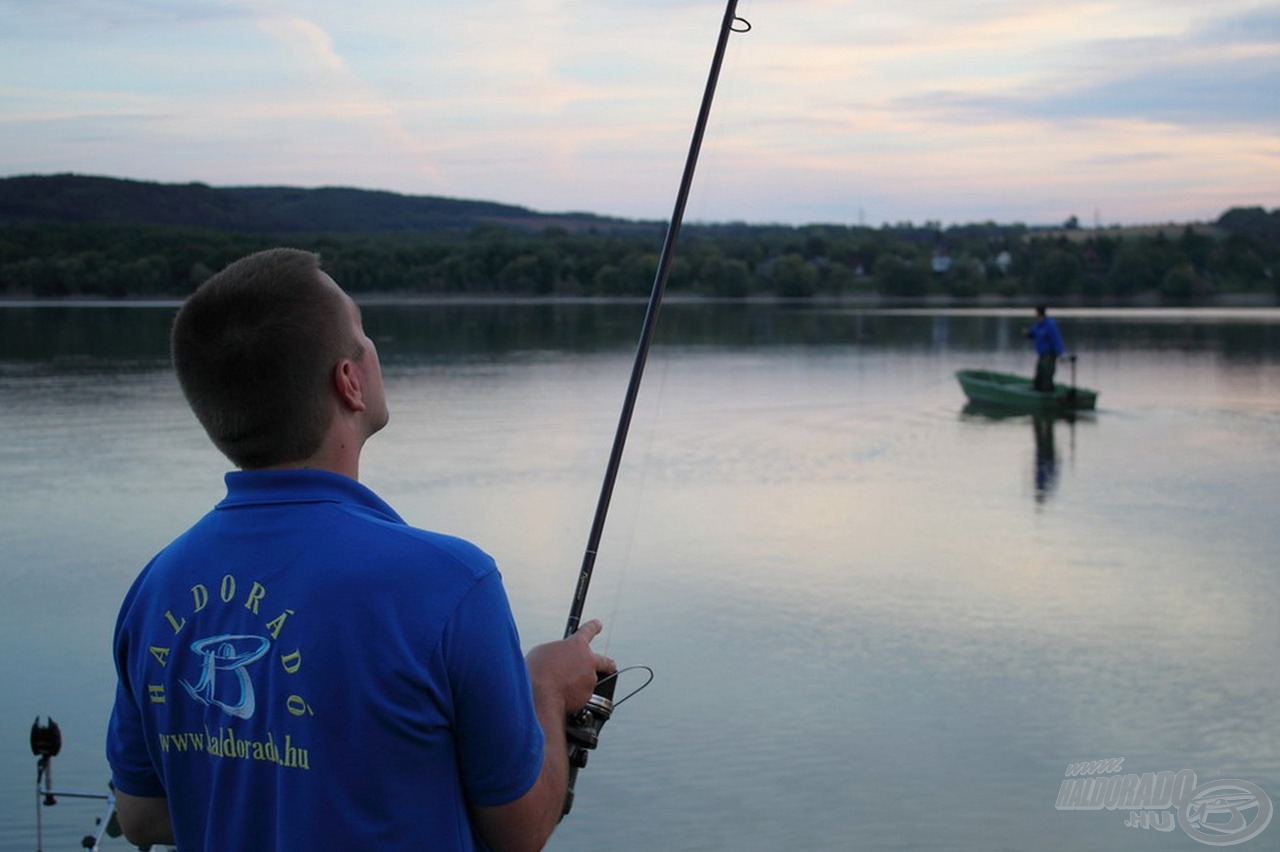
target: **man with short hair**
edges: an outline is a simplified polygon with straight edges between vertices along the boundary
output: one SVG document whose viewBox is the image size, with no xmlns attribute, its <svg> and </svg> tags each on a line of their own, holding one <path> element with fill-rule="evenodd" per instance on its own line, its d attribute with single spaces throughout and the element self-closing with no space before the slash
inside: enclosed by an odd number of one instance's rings
<svg viewBox="0 0 1280 852">
<path fill-rule="evenodd" d="M 239 469 L 226 474 L 226 498 L 147 565 L 122 602 L 113 643 L 119 685 L 106 740 L 121 827 L 134 844 L 176 843 L 183 852 L 340 849 L 535 850 L 543 846 L 560 818 L 568 777 L 565 717 L 587 703 L 599 674 L 617 671 L 611 660 L 589 649 L 602 625 L 592 620 L 567 639 L 538 646 L 524 656 L 498 570 L 490 557 L 467 541 L 411 527 L 358 480 L 361 448 L 389 419 L 376 347 L 363 330 L 359 309 L 307 251 L 276 249 L 245 257 L 203 283 L 182 306 L 172 327 L 172 357 L 185 397 L 214 443 Z"/>
<path fill-rule="evenodd" d="M 1054 376 L 1056 369 L 1056 359 L 1065 352 L 1064 342 L 1055 320 L 1047 316 L 1047 306 L 1038 304 L 1035 309 L 1036 321 L 1031 327 L 1024 330 L 1024 334 L 1032 340 L 1038 356 L 1033 383 L 1034 390 L 1051 393 L 1054 389 Z"/>
</svg>

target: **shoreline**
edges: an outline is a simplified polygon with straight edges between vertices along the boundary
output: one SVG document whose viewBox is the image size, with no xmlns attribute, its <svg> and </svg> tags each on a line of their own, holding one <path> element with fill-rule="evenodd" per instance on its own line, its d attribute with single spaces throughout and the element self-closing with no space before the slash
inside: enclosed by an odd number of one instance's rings
<svg viewBox="0 0 1280 852">
<path fill-rule="evenodd" d="M 766 294 L 734 298 L 687 294 L 665 294 L 664 305 L 687 304 L 759 305 L 800 308 L 811 305 L 889 311 L 969 311 L 978 312 L 1031 310 L 1036 304 L 1047 304 L 1055 314 L 1102 310 L 1124 312 L 1162 311 L 1249 310 L 1280 308 L 1280 294 L 1250 292 L 1221 294 L 1191 302 L 1166 303 L 1154 293 L 1141 295 L 1122 303 L 1116 300 L 1058 299 L 1028 296 L 1007 298 L 992 295 L 964 298 L 941 295 L 917 297 L 884 297 L 877 294 L 821 295 L 798 298 L 787 298 Z M 352 292 L 351 297 L 361 305 L 430 305 L 449 306 L 482 305 L 645 305 L 650 299 L 640 296 L 572 296 L 568 295 L 524 296 L 471 294 L 467 295 L 385 292 L 372 293 Z M 92 308 L 177 308 L 186 297 L 179 295 L 117 298 L 74 296 L 55 298 L 37 298 L 5 295 L 0 297 L 0 308 L 63 307 Z"/>
<path fill-rule="evenodd" d="M 1137 298 L 1124 303 L 1083 299 L 1004 298 L 986 297 L 964 299 L 952 297 L 889 298 L 876 296 L 815 296 L 803 298 L 783 298 L 775 296 L 753 296 L 738 298 L 722 298 L 669 293 L 663 300 L 664 307 L 682 304 L 721 304 L 725 306 L 796 308 L 817 307 L 879 312 L 1018 313 L 1030 312 L 1037 303 L 1047 304 L 1055 315 L 1068 316 L 1078 313 L 1108 312 L 1127 313 L 1234 313 L 1280 312 L 1280 297 L 1265 293 L 1231 293 L 1191 303 L 1166 303 L 1157 298 Z M 356 302 L 367 307 L 392 306 L 453 307 L 480 306 L 604 306 L 608 304 L 644 306 L 650 299 L 642 297 L 565 296 L 443 296 L 426 293 L 351 293 Z M 0 297 L 0 310 L 30 308 L 163 308 L 175 310 L 182 305 L 183 296 L 160 298 L 88 298 L 84 297 L 44 298 Z"/>
</svg>

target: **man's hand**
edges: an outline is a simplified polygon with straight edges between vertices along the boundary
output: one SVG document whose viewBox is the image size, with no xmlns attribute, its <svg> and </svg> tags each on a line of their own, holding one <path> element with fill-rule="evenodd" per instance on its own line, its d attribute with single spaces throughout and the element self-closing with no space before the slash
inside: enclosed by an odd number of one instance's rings
<svg viewBox="0 0 1280 852">
<path fill-rule="evenodd" d="M 586 705 L 600 676 L 615 673 L 617 669 L 613 659 L 592 652 L 589 643 L 602 632 L 602 624 L 596 619 L 582 624 L 576 632 L 565 639 L 540 645 L 532 649 L 526 656 L 536 702 L 541 708 L 542 700 L 554 705 L 558 700 L 560 715 L 570 715 Z M 540 696 L 539 691 L 547 694 Z"/>
</svg>

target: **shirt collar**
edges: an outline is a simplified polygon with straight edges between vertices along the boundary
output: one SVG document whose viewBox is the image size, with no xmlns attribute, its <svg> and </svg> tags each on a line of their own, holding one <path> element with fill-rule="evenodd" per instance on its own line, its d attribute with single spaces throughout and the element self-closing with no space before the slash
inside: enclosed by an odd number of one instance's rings
<svg viewBox="0 0 1280 852">
<path fill-rule="evenodd" d="M 327 471 L 306 469 L 289 469 L 285 470 L 238 470 L 225 473 L 227 495 L 215 508 L 220 509 L 247 506 L 316 503 L 332 503 L 353 504 L 399 523 L 405 523 L 396 512 L 371 490 L 355 480 L 343 475 Z"/>
</svg>

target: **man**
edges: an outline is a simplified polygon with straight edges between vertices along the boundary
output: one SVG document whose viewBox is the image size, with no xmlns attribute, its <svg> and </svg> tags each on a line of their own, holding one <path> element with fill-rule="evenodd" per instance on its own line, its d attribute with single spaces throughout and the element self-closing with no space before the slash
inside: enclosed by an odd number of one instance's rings
<svg viewBox="0 0 1280 852">
<path fill-rule="evenodd" d="M 226 475 L 227 497 L 144 568 L 123 602 L 113 640 L 119 683 L 106 741 L 121 827 L 135 844 L 176 843 L 183 852 L 342 849 L 521 850 L 542 848 L 560 818 L 568 776 L 565 716 L 587 703 L 599 673 L 616 671 L 612 661 L 589 648 L 602 625 L 591 620 L 569 639 L 539 645 L 524 658 L 499 573 L 492 559 L 469 542 L 407 526 L 388 505 L 357 481 L 362 447 L 389 420 L 378 356 L 354 303 L 305 251 L 277 249 L 244 257 L 201 285 L 177 313 L 172 332 L 172 359 L 186 399 L 215 444 L 239 469 Z"/>
<path fill-rule="evenodd" d="M 1024 335 L 1031 339 L 1038 355 L 1033 384 L 1034 389 L 1038 391 L 1052 392 L 1054 388 L 1054 376 L 1056 369 L 1056 359 L 1065 352 L 1064 342 L 1055 320 L 1047 316 L 1047 308 L 1043 304 L 1035 307 L 1036 321 L 1030 328 L 1024 330 Z"/>
</svg>

